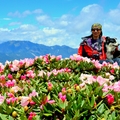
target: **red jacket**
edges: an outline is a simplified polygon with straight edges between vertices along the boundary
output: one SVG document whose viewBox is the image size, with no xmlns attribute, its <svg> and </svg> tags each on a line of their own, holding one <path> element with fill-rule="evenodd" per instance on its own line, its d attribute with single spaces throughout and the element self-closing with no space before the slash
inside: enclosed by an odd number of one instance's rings
<svg viewBox="0 0 120 120">
<path fill-rule="evenodd" d="M 102 50 L 101 54 L 96 50 L 94 50 L 89 46 L 85 40 L 84 39 L 82 43 L 81 43 L 79 48 L 78 49 L 78 55 L 80 55 L 84 57 L 87 57 L 92 59 L 105 60 L 106 58 L 106 54 L 104 49 L 105 47 L 104 48 L 105 37 L 102 37 L 102 41 L 101 46 L 102 46 Z M 88 37 L 88 39 L 89 39 L 89 38 Z"/>
</svg>

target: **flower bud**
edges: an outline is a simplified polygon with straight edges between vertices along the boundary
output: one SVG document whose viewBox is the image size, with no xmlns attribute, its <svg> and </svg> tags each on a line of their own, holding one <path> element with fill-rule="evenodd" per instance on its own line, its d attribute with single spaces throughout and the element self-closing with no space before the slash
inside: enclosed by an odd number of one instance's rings
<svg viewBox="0 0 120 120">
<path fill-rule="evenodd" d="M 72 89 L 68 89 L 67 91 L 68 93 L 72 93 Z"/>
<path fill-rule="evenodd" d="M 29 109 L 28 106 L 24 106 L 24 110 L 25 112 Z"/>
<path fill-rule="evenodd" d="M 14 118 L 17 117 L 17 113 L 18 112 L 14 111 L 13 110 L 12 115 Z"/>
<path fill-rule="evenodd" d="M 113 106 L 111 106 L 110 110 L 113 111 L 115 110 L 115 107 Z"/>
<path fill-rule="evenodd" d="M 80 86 L 76 86 L 76 91 L 79 91 L 80 90 Z"/>
<path fill-rule="evenodd" d="M 112 105 L 114 101 L 114 96 L 112 94 L 108 94 L 106 97 L 107 103 L 110 105 Z"/>
</svg>

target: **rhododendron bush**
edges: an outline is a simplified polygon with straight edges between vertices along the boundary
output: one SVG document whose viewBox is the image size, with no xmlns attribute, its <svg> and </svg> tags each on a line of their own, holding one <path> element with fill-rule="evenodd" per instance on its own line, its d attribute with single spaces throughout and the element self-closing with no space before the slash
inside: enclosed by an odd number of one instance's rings
<svg viewBox="0 0 120 120">
<path fill-rule="evenodd" d="M 12 61 L 6 61 L 4 65 L 0 62 L 0 120 L 60 120 L 120 120 L 120 68 L 117 63 L 112 64 L 104 62 L 105 63 L 101 64 L 97 61 L 82 57 L 75 54 L 63 60 L 61 56 L 56 56 L 48 55 L 36 57 L 33 59 L 16 60 Z"/>
</svg>

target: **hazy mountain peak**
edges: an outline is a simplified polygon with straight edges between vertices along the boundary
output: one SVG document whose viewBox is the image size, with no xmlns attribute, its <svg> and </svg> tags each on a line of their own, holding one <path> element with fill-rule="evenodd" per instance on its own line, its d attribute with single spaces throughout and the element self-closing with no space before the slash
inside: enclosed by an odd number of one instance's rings
<svg viewBox="0 0 120 120">
<path fill-rule="evenodd" d="M 29 41 L 18 41 L 12 40 L 14 41 L 8 41 L 0 44 L 0 56 L 2 56 L 2 59 L 1 57 L 0 62 L 4 63 L 6 60 L 11 61 L 16 59 L 20 60 L 18 59 L 30 58 L 34 58 L 36 56 L 44 55 L 48 54 L 55 55 L 55 56 L 62 55 L 62 58 L 69 58 L 69 56 L 77 53 L 77 49 L 69 47 L 70 46 L 64 46 L 66 45 L 61 46 L 57 45 L 53 46 L 46 46 L 42 44 L 33 43 Z"/>
</svg>

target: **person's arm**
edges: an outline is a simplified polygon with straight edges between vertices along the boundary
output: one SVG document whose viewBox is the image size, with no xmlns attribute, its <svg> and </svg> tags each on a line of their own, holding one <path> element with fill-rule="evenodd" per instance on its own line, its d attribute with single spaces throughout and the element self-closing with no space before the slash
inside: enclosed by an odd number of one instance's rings
<svg viewBox="0 0 120 120">
<path fill-rule="evenodd" d="M 83 53 L 83 45 L 80 45 L 78 49 L 78 55 L 81 55 L 82 57 Z"/>
<path fill-rule="evenodd" d="M 78 55 L 80 55 L 84 57 L 87 57 L 93 59 L 99 59 L 99 52 L 91 49 L 87 44 L 83 42 L 84 43 L 80 44 L 80 47 L 78 49 Z"/>
</svg>

